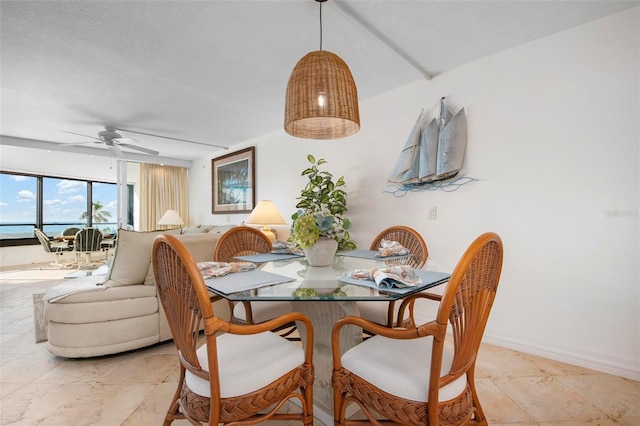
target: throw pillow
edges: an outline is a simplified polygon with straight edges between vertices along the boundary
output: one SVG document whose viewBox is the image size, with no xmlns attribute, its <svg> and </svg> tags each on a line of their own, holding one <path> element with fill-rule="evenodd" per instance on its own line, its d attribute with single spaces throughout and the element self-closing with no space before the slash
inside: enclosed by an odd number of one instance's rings
<svg viewBox="0 0 640 426">
<path fill-rule="evenodd" d="M 116 251 L 114 257 L 113 263 L 106 281 L 105 286 L 113 287 L 143 284 L 147 275 L 151 262 L 152 246 L 154 238 L 162 233 L 176 235 L 180 234 L 180 229 L 174 230 L 165 230 L 146 232 L 139 232 L 120 229 L 118 233 Z"/>
</svg>

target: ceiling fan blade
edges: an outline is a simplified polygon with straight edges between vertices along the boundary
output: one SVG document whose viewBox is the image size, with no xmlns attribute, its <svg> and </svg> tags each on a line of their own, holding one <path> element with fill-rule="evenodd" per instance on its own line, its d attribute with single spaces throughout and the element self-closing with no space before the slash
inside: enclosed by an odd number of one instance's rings
<svg viewBox="0 0 640 426">
<path fill-rule="evenodd" d="M 126 137 L 119 137 L 121 138 L 117 138 L 111 139 L 115 142 L 120 145 L 128 143 L 141 143 L 137 140 L 132 138 Z"/>
<path fill-rule="evenodd" d="M 70 134 L 77 135 L 89 138 L 95 139 L 99 141 L 101 141 L 101 139 L 97 138 L 98 137 L 86 135 L 73 132 L 66 131 L 62 131 L 62 132 Z"/>
<path fill-rule="evenodd" d="M 224 149 L 228 149 L 230 148 L 226 146 L 222 146 L 214 144 L 210 144 L 194 141 L 189 140 L 170 137 L 147 133 L 118 128 L 117 130 L 132 133 L 161 138 L 178 141 L 180 141 L 197 144 L 212 147 L 216 147 Z"/>
<path fill-rule="evenodd" d="M 129 149 L 137 150 L 152 155 L 157 155 L 160 153 L 157 151 L 153 150 L 142 147 L 140 147 L 123 143 L 119 143 L 118 146 L 125 147 Z"/>
<path fill-rule="evenodd" d="M 69 143 L 61 143 L 60 146 L 68 147 L 69 146 L 80 146 L 88 144 L 101 144 L 104 142 L 100 141 L 89 141 L 87 142 Z"/>
<path fill-rule="evenodd" d="M 106 146 L 112 155 L 118 157 L 122 157 L 123 155 L 120 149 L 115 145 L 109 145 L 107 144 Z"/>
</svg>

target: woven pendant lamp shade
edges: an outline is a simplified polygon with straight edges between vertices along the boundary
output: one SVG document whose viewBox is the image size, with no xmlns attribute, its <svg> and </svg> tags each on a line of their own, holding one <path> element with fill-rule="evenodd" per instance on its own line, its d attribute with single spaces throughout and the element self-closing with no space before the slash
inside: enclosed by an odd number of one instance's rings
<svg viewBox="0 0 640 426">
<path fill-rule="evenodd" d="M 293 136 L 310 139 L 337 139 L 352 135 L 360 130 L 360 124 L 357 91 L 353 77 L 346 63 L 337 55 L 325 50 L 319 50 L 308 53 L 295 66 L 290 76 L 286 93 L 284 128 L 286 132 Z"/>
</svg>

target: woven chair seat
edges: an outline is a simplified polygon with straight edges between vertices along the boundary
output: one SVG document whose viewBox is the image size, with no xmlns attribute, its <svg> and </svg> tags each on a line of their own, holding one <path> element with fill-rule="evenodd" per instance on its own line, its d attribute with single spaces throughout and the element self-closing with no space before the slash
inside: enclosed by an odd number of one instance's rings
<svg viewBox="0 0 640 426">
<path fill-rule="evenodd" d="M 234 397 L 248 393 L 274 382 L 280 377 L 293 370 L 304 362 L 304 351 L 301 346 L 293 343 L 271 332 L 264 332 L 253 335 L 241 335 L 223 334 L 217 338 L 220 388 L 220 394 L 222 398 Z M 202 396 L 210 397 L 210 387 L 209 382 L 188 371 L 185 375 L 185 381 L 190 390 Z M 196 351 L 203 370 L 209 371 L 207 356 L 207 348 L 205 344 Z"/>
</svg>

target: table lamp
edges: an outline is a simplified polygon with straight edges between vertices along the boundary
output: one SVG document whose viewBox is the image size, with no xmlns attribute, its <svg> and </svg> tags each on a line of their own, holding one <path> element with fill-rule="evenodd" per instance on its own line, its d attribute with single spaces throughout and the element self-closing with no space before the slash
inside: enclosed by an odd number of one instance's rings
<svg viewBox="0 0 640 426">
<path fill-rule="evenodd" d="M 286 225 L 285 221 L 272 201 L 268 200 L 260 200 L 249 216 L 245 223 L 250 224 L 263 225 L 262 232 L 273 242 L 276 238 L 275 233 L 266 225 Z"/>
<path fill-rule="evenodd" d="M 172 226 L 180 226 L 184 225 L 184 223 L 177 211 L 173 210 L 167 210 L 158 222 L 157 225 Z"/>
</svg>

